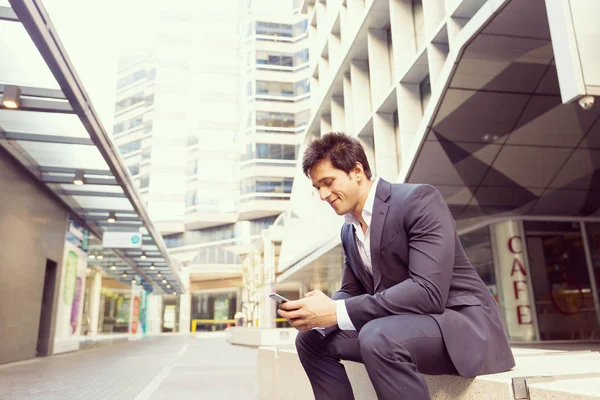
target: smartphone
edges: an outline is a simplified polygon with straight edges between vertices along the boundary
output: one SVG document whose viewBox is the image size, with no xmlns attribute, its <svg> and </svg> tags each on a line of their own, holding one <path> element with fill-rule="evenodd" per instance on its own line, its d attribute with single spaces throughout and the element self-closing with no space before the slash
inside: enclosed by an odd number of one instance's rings
<svg viewBox="0 0 600 400">
<path fill-rule="evenodd" d="M 275 301 L 280 305 L 288 301 L 290 301 L 289 300 L 282 296 L 278 294 L 274 293 L 270 294 L 269 297 Z"/>
</svg>

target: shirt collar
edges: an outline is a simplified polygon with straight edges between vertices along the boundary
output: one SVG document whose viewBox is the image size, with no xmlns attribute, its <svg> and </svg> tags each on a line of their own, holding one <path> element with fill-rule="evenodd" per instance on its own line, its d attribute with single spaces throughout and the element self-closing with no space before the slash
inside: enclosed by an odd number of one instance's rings
<svg viewBox="0 0 600 400">
<path fill-rule="evenodd" d="M 373 184 L 363 207 L 362 214 L 363 218 L 368 225 L 370 225 L 370 220 L 373 212 L 374 202 L 377 186 L 379 181 L 379 177 L 374 179 Z M 351 212 L 344 215 L 345 221 L 348 223 L 356 225 L 356 224 L 360 225 Z"/>
</svg>

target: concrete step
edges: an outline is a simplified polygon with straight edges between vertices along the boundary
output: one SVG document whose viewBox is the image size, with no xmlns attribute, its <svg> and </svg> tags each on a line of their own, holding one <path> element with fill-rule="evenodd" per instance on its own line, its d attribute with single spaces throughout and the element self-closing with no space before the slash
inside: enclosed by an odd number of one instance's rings
<svg viewBox="0 0 600 400">
<path fill-rule="evenodd" d="M 295 328 L 266 328 L 244 327 L 233 327 L 227 330 L 228 334 L 230 335 L 229 340 L 232 344 L 256 347 L 265 346 L 294 346 L 296 337 L 298 332 Z"/>
<path fill-rule="evenodd" d="M 556 400 L 571 399 L 600 400 L 600 353 L 588 351 L 566 351 L 528 349 L 513 349 L 517 366 L 510 371 L 498 374 L 484 375 L 469 379 L 454 375 L 425 376 L 432 400 L 516 400 L 512 378 L 525 389 L 523 392 L 526 397 L 528 388 L 530 397 L 521 398 L 532 400 Z M 304 372 L 294 348 L 261 347 L 258 354 L 259 388 L 259 398 L 266 400 L 287 400 L 314 399 L 308 378 Z M 377 399 L 375 392 L 363 364 L 347 361 L 343 361 L 354 391 L 355 400 Z"/>
</svg>

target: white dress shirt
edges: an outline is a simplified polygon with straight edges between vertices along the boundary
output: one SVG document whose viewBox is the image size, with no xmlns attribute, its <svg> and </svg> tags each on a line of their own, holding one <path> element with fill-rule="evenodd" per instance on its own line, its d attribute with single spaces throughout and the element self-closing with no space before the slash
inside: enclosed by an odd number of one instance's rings
<svg viewBox="0 0 600 400">
<path fill-rule="evenodd" d="M 370 241 L 371 222 L 376 191 L 379 178 L 375 178 L 363 208 L 361 215 L 367 227 L 366 231 L 364 234 L 360 222 L 350 213 L 344 215 L 346 223 L 352 224 L 355 229 L 355 242 L 364 265 L 369 275 L 373 276 L 372 267 Z M 338 326 L 342 330 L 356 330 L 348 314 L 345 304 L 345 300 L 336 300 L 336 310 Z"/>
</svg>

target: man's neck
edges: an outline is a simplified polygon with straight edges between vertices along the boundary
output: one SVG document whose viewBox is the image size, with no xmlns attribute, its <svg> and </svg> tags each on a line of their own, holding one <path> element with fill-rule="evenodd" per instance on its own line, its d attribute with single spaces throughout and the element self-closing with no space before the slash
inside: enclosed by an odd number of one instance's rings
<svg viewBox="0 0 600 400">
<path fill-rule="evenodd" d="M 363 181 L 363 184 L 361 185 L 360 192 L 359 197 L 360 195 L 359 201 L 356 208 L 352 213 L 355 219 L 357 219 L 363 226 L 365 222 L 362 217 L 362 212 L 363 210 L 372 187 L 375 181 L 368 179 L 370 180 Z"/>
</svg>

